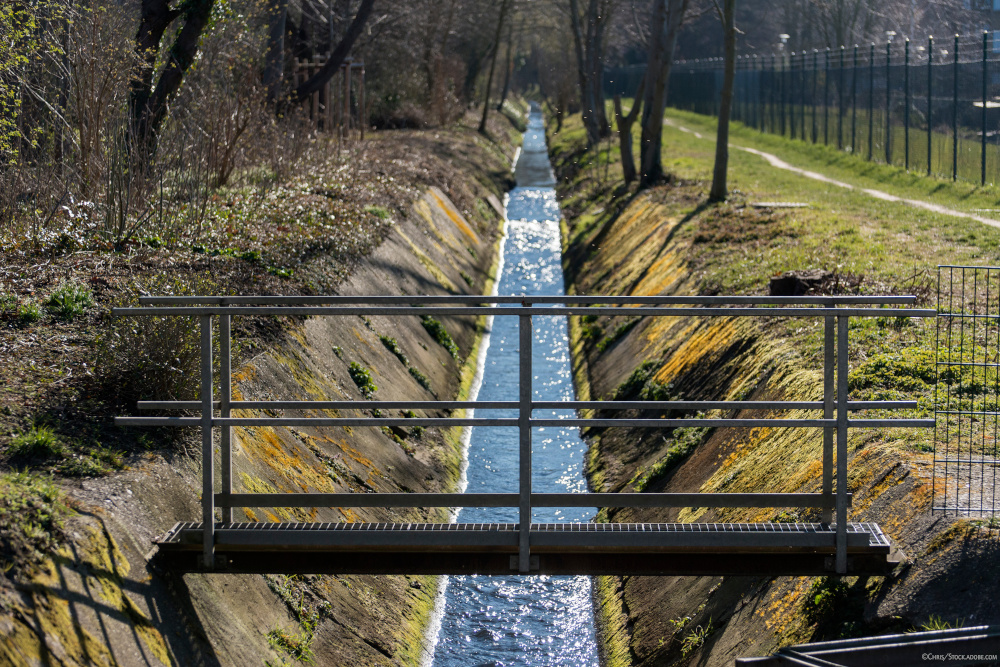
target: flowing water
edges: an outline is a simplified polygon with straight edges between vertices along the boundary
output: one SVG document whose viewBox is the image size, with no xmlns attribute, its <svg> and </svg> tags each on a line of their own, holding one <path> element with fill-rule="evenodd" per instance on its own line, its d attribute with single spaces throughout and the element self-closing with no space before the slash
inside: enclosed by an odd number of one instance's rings
<svg viewBox="0 0 1000 667">
<path fill-rule="evenodd" d="M 566 666 L 590 667 L 598 664 L 589 577 L 535 576 L 450 576 L 444 592 L 444 605 L 432 664 L 436 667 Z M 499 295 L 563 295 L 558 208 L 553 186 L 554 180 L 546 149 L 541 113 L 533 107 L 515 173 L 519 187 L 510 192 L 507 207 L 507 233 L 498 288 Z M 576 428 L 535 428 L 533 432 L 533 490 L 537 492 L 586 492 L 583 466 L 585 447 Z M 468 452 L 467 489 L 472 492 L 517 493 L 518 431 L 512 428 L 476 428 L 471 431 Z M 533 400 L 553 401 L 574 399 L 566 319 L 561 317 L 535 317 L 533 351 Z M 518 400 L 518 317 L 494 317 L 478 401 Z M 458 516 L 458 522 L 517 522 L 516 508 L 465 508 Z M 534 522 L 589 521 L 594 511 L 588 508 L 536 508 L 533 513 Z M 540 418 L 572 417 L 572 411 L 534 412 Z M 490 411 L 489 416 L 517 416 L 508 412 Z"/>
</svg>

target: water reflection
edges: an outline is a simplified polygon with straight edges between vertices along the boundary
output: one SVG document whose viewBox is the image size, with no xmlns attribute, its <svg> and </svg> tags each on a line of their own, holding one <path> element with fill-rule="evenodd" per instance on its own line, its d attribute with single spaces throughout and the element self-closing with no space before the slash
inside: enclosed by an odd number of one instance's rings
<svg viewBox="0 0 1000 667">
<path fill-rule="evenodd" d="M 505 666 L 585 667 L 597 664 L 590 579 L 586 577 L 536 576 L 523 577 L 459 576 L 449 578 L 445 607 L 433 662 L 436 667 Z M 546 153 L 540 112 L 533 110 L 516 173 L 520 186 L 510 193 L 504 267 L 498 288 L 498 294 L 561 295 L 563 290 L 558 221 L 561 214 L 552 187 L 554 181 Z M 585 448 L 576 428 L 534 428 L 533 439 L 533 488 L 539 492 L 585 492 L 587 487 L 582 474 Z M 477 428 L 472 431 L 469 449 L 468 490 L 475 492 L 517 492 L 518 430 Z M 561 317 L 536 318 L 532 352 L 534 400 L 573 400 L 573 391 L 566 320 Z M 518 400 L 518 334 L 516 317 L 495 317 L 479 395 L 481 401 Z M 517 522 L 517 509 L 464 508 L 457 520 L 461 522 Z M 537 508 L 532 515 L 535 521 L 588 521 L 594 510 L 575 508 Z M 535 411 L 537 418 L 569 418 L 572 411 Z M 491 410 L 489 416 L 515 416 Z"/>
</svg>

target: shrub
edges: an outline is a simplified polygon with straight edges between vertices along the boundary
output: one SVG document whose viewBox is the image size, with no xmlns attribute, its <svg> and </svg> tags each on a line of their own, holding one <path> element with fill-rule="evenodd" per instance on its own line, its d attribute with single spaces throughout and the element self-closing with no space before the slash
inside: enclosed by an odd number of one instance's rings
<svg viewBox="0 0 1000 667">
<path fill-rule="evenodd" d="M 397 357 L 404 365 L 408 365 L 408 359 L 399 346 L 395 339 L 384 335 L 379 335 L 379 339 L 385 347 Z"/>
<path fill-rule="evenodd" d="M 14 437 L 9 446 L 8 450 L 11 455 L 18 458 L 37 459 L 45 459 L 65 456 L 65 447 L 50 428 L 43 426 L 37 426 L 29 431 Z"/>
<path fill-rule="evenodd" d="M 53 292 L 45 302 L 45 308 L 53 315 L 66 321 L 70 321 L 94 306 L 93 296 L 90 289 L 76 282 L 67 281 L 60 284 Z"/>
<path fill-rule="evenodd" d="M 459 349 L 451 336 L 441 322 L 432 317 L 426 315 L 421 317 L 421 321 L 425 329 L 435 341 L 447 350 L 453 358 L 459 359 Z"/>
<path fill-rule="evenodd" d="M 357 362 L 351 362 L 349 368 L 349 373 L 352 379 L 359 389 L 364 397 L 370 399 L 378 388 L 374 383 L 369 370 Z"/>
<path fill-rule="evenodd" d="M 145 316 L 113 318 L 106 330 L 98 336 L 96 344 L 95 380 L 102 399 L 115 406 L 133 406 L 136 400 L 194 400 L 199 396 L 200 374 L 200 328 L 197 318 L 176 316 L 166 317 Z M 168 279 L 160 279 L 147 286 L 149 293 L 185 295 L 210 294 L 217 291 L 217 285 L 208 281 L 196 281 L 190 284 Z M 124 297 L 117 300 L 116 306 L 135 305 L 135 297 Z"/>
<path fill-rule="evenodd" d="M 653 361 L 645 361 L 634 369 L 630 376 L 617 387 L 613 399 L 617 401 L 630 399 L 638 396 L 648 380 L 654 373 L 657 368 L 657 363 Z"/>
</svg>

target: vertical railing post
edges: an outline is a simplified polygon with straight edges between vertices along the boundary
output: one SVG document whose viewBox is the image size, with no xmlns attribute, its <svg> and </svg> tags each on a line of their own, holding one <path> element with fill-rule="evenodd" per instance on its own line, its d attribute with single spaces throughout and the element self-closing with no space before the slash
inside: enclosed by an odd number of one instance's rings
<svg viewBox="0 0 1000 667">
<path fill-rule="evenodd" d="M 531 315 L 520 315 L 519 320 L 519 412 L 518 416 L 519 432 L 519 544 L 517 564 L 519 573 L 526 574 L 530 571 L 530 530 L 532 518 L 531 496 L 532 476 L 531 416 L 532 412 L 532 350 L 533 328 Z M 531 305 L 525 302 L 525 306 Z"/>
<path fill-rule="evenodd" d="M 829 124 L 828 120 L 829 102 L 830 49 L 831 48 L 827 46 L 825 54 L 824 94 L 824 118 L 823 122 L 824 130 L 824 145 L 829 145 Z"/>
<path fill-rule="evenodd" d="M 220 352 L 219 364 L 220 382 L 220 418 L 231 418 L 232 383 L 231 334 L 231 316 L 227 314 L 220 315 L 219 328 Z M 220 428 L 220 441 L 221 457 L 220 468 L 222 501 L 221 506 L 221 524 L 232 524 L 232 506 L 231 502 L 232 486 L 232 454 L 231 437 L 232 427 L 228 424 L 223 424 Z M 329 132 L 329 124 L 325 129 Z"/>
<path fill-rule="evenodd" d="M 930 176 L 932 172 L 932 121 L 933 117 L 932 80 L 933 46 L 933 38 L 931 35 L 928 39 L 928 54 L 927 77 L 927 175 Z"/>
<path fill-rule="evenodd" d="M 905 42 L 904 61 L 904 163 L 904 167 L 907 172 L 909 168 L 910 152 L 910 141 L 909 137 L 910 127 L 910 109 L 911 101 L 910 96 L 909 73 L 909 64 L 910 42 L 908 38 Z"/>
<path fill-rule="evenodd" d="M 987 67 L 988 45 L 988 33 L 984 30 L 982 42 L 982 74 L 981 78 L 982 94 L 981 127 L 981 184 L 985 186 L 986 176 L 986 148 L 987 140 L 986 129 L 987 107 Z"/>
<path fill-rule="evenodd" d="M 845 85 L 844 78 L 844 65 L 845 47 L 841 44 L 839 61 L 837 94 L 838 106 L 837 137 L 837 146 L 838 150 L 843 150 L 843 123 L 845 110 L 844 95 L 844 89 Z"/>
<path fill-rule="evenodd" d="M 852 107 L 851 144 L 851 150 L 852 154 L 856 154 L 857 150 L 856 139 L 857 117 L 857 83 L 859 46 L 854 44 L 852 75 L 852 89 L 851 93 Z"/>
<path fill-rule="evenodd" d="M 835 317 L 827 316 L 824 323 L 824 364 L 823 383 L 824 419 L 834 419 L 836 334 Z M 824 508 L 822 514 L 822 522 L 828 525 L 832 523 L 833 511 L 833 473 L 834 427 L 828 426 L 823 428 L 822 475 L 822 490 L 824 501 Z"/>
<path fill-rule="evenodd" d="M 845 574 L 847 570 L 847 494 L 848 490 L 847 469 L 848 441 L 848 326 L 849 320 L 847 316 L 838 316 L 837 367 L 837 463 L 836 502 L 836 551 L 835 566 L 837 574 Z"/>
<path fill-rule="evenodd" d="M 959 139 L 958 134 L 958 90 L 959 68 L 959 35 L 955 33 L 954 40 L 953 71 L 953 116 L 952 120 L 953 142 L 953 171 L 952 175 L 953 181 L 957 181 L 958 143 Z"/>
<path fill-rule="evenodd" d="M 214 569 L 215 563 L 214 553 L 215 547 L 214 466 L 213 437 L 213 394 L 212 315 L 201 315 L 200 320 L 201 381 L 200 391 L 201 409 L 203 486 L 202 493 L 203 519 L 203 564 L 208 571 Z"/>
<path fill-rule="evenodd" d="M 815 144 L 818 138 L 817 119 L 817 92 L 818 70 L 818 50 L 813 49 L 813 70 L 812 93 L 812 143 Z"/>
<path fill-rule="evenodd" d="M 796 105 L 795 92 L 793 88 L 795 73 L 794 67 L 795 67 L 796 54 L 793 50 L 788 59 L 788 65 L 786 79 L 788 93 L 787 95 L 789 138 L 794 140 L 796 137 Z"/>
<path fill-rule="evenodd" d="M 885 154 L 886 164 L 891 165 L 891 145 L 892 141 L 891 118 L 891 41 L 887 41 L 886 48 L 886 121 Z M 907 77 L 908 70 L 904 65 L 904 73 Z"/>
<path fill-rule="evenodd" d="M 806 122 L 806 95 L 807 67 L 807 52 L 803 51 L 800 58 L 801 62 L 799 76 L 800 86 L 799 84 L 800 120 L 800 136 L 802 141 L 807 141 Z"/>
<path fill-rule="evenodd" d="M 869 89 L 868 112 L 868 148 L 867 157 L 868 161 L 873 161 L 873 131 L 874 125 L 873 121 L 874 111 L 874 69 L 875 45 L 873 41 L 870 45 L 869 66 Z"/>
</svg>

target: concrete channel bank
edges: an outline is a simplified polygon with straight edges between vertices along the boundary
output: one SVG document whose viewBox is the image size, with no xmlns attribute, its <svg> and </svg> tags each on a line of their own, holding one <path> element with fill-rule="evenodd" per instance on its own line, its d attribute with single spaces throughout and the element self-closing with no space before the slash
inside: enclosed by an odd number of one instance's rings
<svg viewBox="0 0 1000 667">
<path fill-rule="evenodd" d="M 973 523 L 930 514 L 931 479 L 928 455 L 907 441 L 907 433 L 872 430 L 852 435 L 849 445 L 849 487 L 854 496 L 849 521 L 876 521 L 891 538 L 903 563 L 888 577 L 597 577 L 594 586 L 597 629 L 602 665 L 730 665 L 740 656 L 768 655 L 781 646 L 824 639 L 902 632 L 936 623 L 979 625 L 1000 622 L 992 601 L 998 592 L 996 580 L 986 573 L 996 569 L 997 531 Z M 571 318 L 571 345 L 578 400 L 819 400 L 823 390 L 818 366 L 799 340 L 749 319 L 663 318 L 640 320 L 624 315 L 616 318 Z M 580 151 L 582 133 L 572 123 L 550 139 L 564 213 L 563 240 L 567 293 L 594 295 L 682 295 L 699 293 L 700 244 L 723 233 L 702 204 L 706 190 L 688 182 L 608 195 L 616 185 L 600 185 L 602 163 L 588 166 Z M 802 429 L 680 429 L 669 430 L 584 429 L 589 448 L 587 474 L 592 491 L 717 492 L 814 492 L 820 489 L 821 433 Z M 685 508 L 666 510 L 602 510 L 597 520 L 709 522 L 816 521 L 819 517 L 807 511 Z M 733 236 L 731 250 L 742 241 Z"/>
<path fill-rule="evenodd" d="M 15 583 L 0 577 L 0 665 L 413 665 L 421 662 L 424 633 L 436 594 L 437 578 L 389 576 L 176 575 L 157 567 L 152 540 L 175 523 L 199 518 L 200 460 L 183 447 L 177 452 L 150 452 L 121 473 L 62 485 L 75 514 L 66 519 L 68 543 L 46 557 L 26 581 Z M 379 400 L 424 400 L 461 398 L 471 384 L 483 322 L 441 316 L 440 327 L 428 327 L 417 317 L 397 319 L 350 317 L 285 321 L 279 339 L 234 370 L 234 398 L 269 400 L 362 400 L 365 386 Z M 460 172 L 459 183 L 416 189 L 410 209 L 399 211 L 386 238 L 337 288 L 340 295 L 489 293 L 494 278 L 503 213 L 500 198 L 508 187 L 512 153 L 476 138 L 466 148 L 484 166 L 481 172 Z M 456 490 L 462 454 L 458 430 L 330 428 L 251 428 L 234 430 L 234 492 L 427 492 Z M 281 509 L 235 510 L 235 521 L 308 521 L 312 522 L 446 520 L 444 513 L 328 508 Z M 449 186 L 471 191 L 475 198 L 475 215 L 463 214 L 444 192 Z"/>
</svg>

